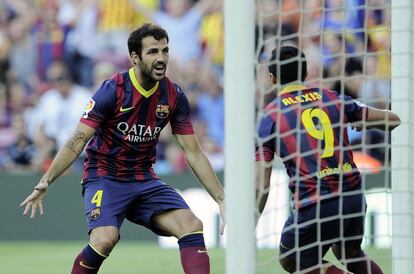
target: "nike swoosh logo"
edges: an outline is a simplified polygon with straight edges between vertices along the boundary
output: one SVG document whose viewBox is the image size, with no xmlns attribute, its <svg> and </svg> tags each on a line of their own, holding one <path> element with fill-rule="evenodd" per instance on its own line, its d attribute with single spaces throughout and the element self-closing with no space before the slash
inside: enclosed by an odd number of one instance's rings
<svg viewBox="0 0 414 274">
<path fill-rule="evenodd" d="M 83 267 L 89 269 L 97 269 L 92 267 L 91 267 L 84 264 L 83 261 L 79 261 L 81 262 L 79 264 Z"/>
<path fill-rule="evenodd" d="M 135 108 L 135 106 L 127 108 L 124 108 L 122 105 L 119 110 L 121 112 L 125 112 L 130 110 L 134 108 Z"/>
<path fill-rule="evenodd" d="M 209 251 L 205 250 L 197 250 L 197 253 L 206 253 Z"/>
</svg>

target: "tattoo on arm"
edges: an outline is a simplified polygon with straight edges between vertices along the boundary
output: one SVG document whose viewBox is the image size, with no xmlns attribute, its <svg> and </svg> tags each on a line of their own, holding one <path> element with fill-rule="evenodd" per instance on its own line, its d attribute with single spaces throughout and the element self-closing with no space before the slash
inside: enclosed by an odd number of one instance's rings
<svg viewBox="0 0 414 274">
<path fill-rule="evenodd" d="M 73 162 L 80 154 L 83 150 L 89 139 L 85 133 L 77 129 L 73 136 L 69 139 L 61 150 L 57 154 L 52 164 L 48 170 L 42 178 L 42 180 L 48 183 L 49 185 L 63 173 Z"/>
<path fill-rule="evenodd" d="M 77 156 L 81 153 L 83 149 L 87 142 L 86 134 L 80 131 L 76 131 L 74 135 L 71 139 L 69 139 L 65 145 L 65 147 L 75 154 Z"/>
</svg>

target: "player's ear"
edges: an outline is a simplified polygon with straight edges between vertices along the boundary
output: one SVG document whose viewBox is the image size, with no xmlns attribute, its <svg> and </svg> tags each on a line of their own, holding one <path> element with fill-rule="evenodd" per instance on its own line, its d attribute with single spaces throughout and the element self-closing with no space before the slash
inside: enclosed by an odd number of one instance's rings
<svg viewBox="0 0 414 274">
<path fill-rule="evenodd" d="M 131 52 L 130 56 L 134 65 L 138 64 L 138 63 L 140 59 L 139 55 L 134 51 L 132 52 Z"/>
<path fill-rule="evenodd" d="M 273 73 L 269 73 L 270 79 L 272 83 L 272 84 L 276 84 L 277 82 L 277 80 L 274 74 Z"/>
</svg>

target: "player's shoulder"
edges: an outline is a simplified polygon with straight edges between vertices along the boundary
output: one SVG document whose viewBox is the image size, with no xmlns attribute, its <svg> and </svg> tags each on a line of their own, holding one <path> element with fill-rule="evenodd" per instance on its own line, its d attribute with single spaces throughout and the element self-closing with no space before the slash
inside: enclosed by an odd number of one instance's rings
<svg viewBox="0 0 414 274">
<path fill-rule="evenodd" d="M 317 86 L 310 86 L 312 87 L 307 87 L 301 91 L 303 92 L 301 93 L 320 93 L 318 94 L 322 95 L 327 92 L 336 92 L 329 89 Z"/>
<path fill-rule="evenodd" d="M 330 101 L 351 102 L 350 101 L 358 103 L 358 102 L 356 99 L 349 95 L 345 94 L 341 94 L 339 91 L 327 89 L 323 89 L 324 93 L 325 96 L 329 98 Z"/>
<path fill-rule="evenodd" d="M 264 107 L 263 111 L 263 115 L 262 119 L 265 120 L 270 119 L 278 113 L 280 109 L 280 100 L 279 98 L 275 98 Z"/>
<path fill-rule="evenodd" d="M 325 95 L 331 97 L 336 96 L 334 97 L 339 97 L 340 95 L 341 94 L 337 91 L 332 89 L 327 88 L 323 88 L 321 87 L 319 88 L 313 88 L 316 90 L 322 95 Z"/>
<path fill-rule="evenodd" d="M 117 87 L 124 87 L 126 82 L 130 81 L 128 70 L 124 71 L 123 71 L 115 73 L 106 79 L 103 84 L 110 88 L 114 91 L 116 91 Z"/>
<path fill-rule="evenodd" d="M 117 86 L 122 85 L 124 82 L 125 81 L 123 76 L 122 73 L 123 72 L 118 72 L 109 77 L 105 80 L 103 82 L 101 86 L 101 89 L 104 89 L 110 91 L 115 91 Z"/>
<path fill-rule="evenodd" d="M 337 100 L 339 97 L 340 99 L 340 94 L 336 91 L 328 88 L 320 87 L 312 87 L 307 89 L 307 92 L 315 94 L 316 93 L 320 95 L 319 99 L 323 99 L 324 102 L 328 101 Z"/>
<path fill-rule="evenodd" d="M 163 79 L 165 85 L 169 92 L 176 93 L 178 95 L 183 95 L 184 93 L 184 92 L 181 86 L 177 83 L 171 80 L 167 77 L 165 77 L 164 80 Z"/>
<path fill-rule="evenodd" d="M 125 80 L 122 72 L 119 72 L 114 74 L 103 81 L 101 85 L 97 91 L 94 96 L 94 99 L 97 99 L 102 100 L 107 102 L 112 101 L 117 101 L 119 90 L 121 85 L 122 87 Z"/>
<path fill-rule="evenodd" d="M 124 86 L 124 84 L 128 81 L 133 81 L 130 79 L 130 75 L 129 70 L 125 70 L 125 71 L 118 72 L 114 74 L 110 77 L 109 76 L 108 81 L 110 81 L 116 85 L 117 86 Z"/>
</svg>

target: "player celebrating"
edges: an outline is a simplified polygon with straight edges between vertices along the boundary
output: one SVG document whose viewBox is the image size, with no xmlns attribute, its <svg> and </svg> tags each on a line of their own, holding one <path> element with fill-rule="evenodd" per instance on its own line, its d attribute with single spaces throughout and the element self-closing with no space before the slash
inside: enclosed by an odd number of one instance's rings
<svg viewBox="0 0 414 274">
<path fill-rule="evenodd" d="M 400 124 L 399 117 L 391 111 L 372 108 L 332 91 L 318 88 L 308 88 L 302 85 L 307 75 L 305 55 L 293 46 L 283 46 L 273 51 L 269 71 L 273 84 L 279 83 L 283 87 L 278 93 L 277 98 L 268 105 L 259 126 L 259 137 L 263 142 L 262 146 L 258 145 L 256 150 L 257 172 L 256 180 L 257 194 L 263 188 L 268 189 L 270 185 L 271 165 L 275 153 L 282 159 L 290 177 L 289 188 L 293 195 L 294 209 L 286 221 L 281 237 L 280 246 L 280 262 L 283 268 L 290 273 L 343 273 L 343 271 L 321 260 L 331 246 L 336 257 L 343 262 L 348 270 L 355 274 L 378 274 L 383 273 L 378 265 L 367 257 L 361 249 L 361 244 L 364 228 L 364 216 L 366 209 L 360 174 L 353 160 L 352 150 L 349 144 L 346 125 L 351 122 L 359 131 L 364 127 L 373 127 L 385 130 L 391 130 Z M 267 194 L 258 197 L 259 212 L 262 212 L 267 199 Z M 259 171 L 265 166 L 264 173 Z"/>
<path fill-rule="evenodd" d="M 183 269 L 186 274 L 208 274 L 210 268 L 209 259 L 204 243 L 202 223 L 192 212 L 181 196 L 172 188 L 159 179 L 152 168 L 156 155 L 156 146 L 161 130 L 170 122 L 172 130 L 184 152 L 188 163 L 203 186 L 218 204 L 223 218 L 224 214 L 224 192 L 207 158 L 200 148 L 191 123 L 189 103 L 180 87 L 169 80 L 165 75 L 168 59 L 168 36 L 165 30 L 153 24 L 146 24 L 131 33 L 128 42 L 129 53 L 134 65 L 129 71 L 119 73 L 103 83 L 91 99 L 74 134 L 58 153 L 51 166 L 31 193 L 22 203 L 25 216 L 31 208 L 31 219 L 35 216 L 37 207 L 43 215 L 42 201 L 50 184 L 64 172 L 79 155 L 87 144 L 82 185 L 90 237 L 90 241 L 75 260 L 71 274 L 97 273 L 103 261 L 107 258 L 119 239 L 120 235 L 119 229 L 125 219 L 148 228 L 158 235 L 174 236 L 178 239 Z M 225 228 L 223 219 L 221 231 Z"/>
</svg>

